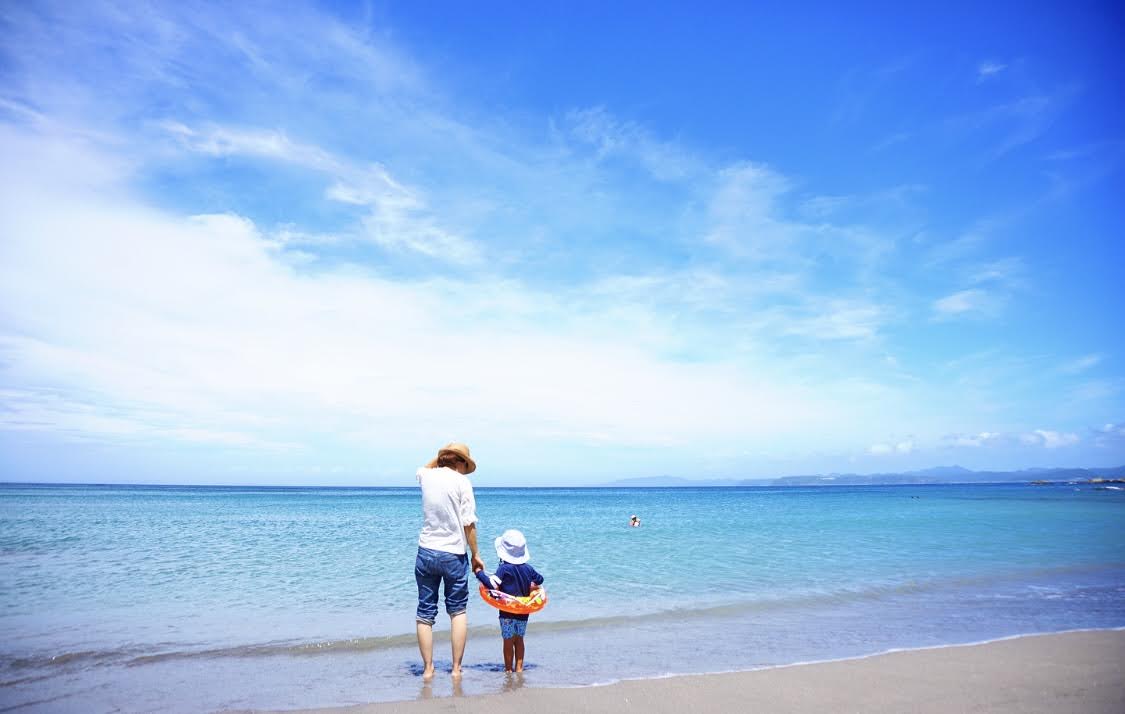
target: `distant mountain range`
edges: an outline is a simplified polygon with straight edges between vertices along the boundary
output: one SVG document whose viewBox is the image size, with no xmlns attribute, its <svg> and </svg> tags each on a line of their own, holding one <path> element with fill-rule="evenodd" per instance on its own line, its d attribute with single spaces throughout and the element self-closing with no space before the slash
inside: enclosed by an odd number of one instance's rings
<svg viewBox="0 0 1125 714">
<path fill-rule="evenodd" d="M 615 487 L 694 487 L 872 485 L 969 483 L 1012 483 L 1038 481 L 1078 481 L 1096 478 L 1125 478 L 1125 466 L 1093 469 L 1073 468 L 1036 468 L 1017 471 L 974 471 L 958 466 L 947 466 L 900 473 L 800 475 L 769 479 L 690 479 L 668 476 L 658 476 L 621 479 L 603 485 Z"/>
</svg>

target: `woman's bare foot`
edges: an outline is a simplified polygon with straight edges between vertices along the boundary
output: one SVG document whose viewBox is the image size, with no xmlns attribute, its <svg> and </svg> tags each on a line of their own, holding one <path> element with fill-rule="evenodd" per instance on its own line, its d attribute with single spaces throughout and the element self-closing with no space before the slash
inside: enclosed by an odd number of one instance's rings
<svg viewBox="0 0 1125 714">
<path fill-rule="evenodd" d="M 451 673 L 452 678 L 457 679 L 462 677 L 462 670 L 459 668 L 454 668 Z"/>
<path fill-rule="evenodd" d="M 422 675 L 423 681 L 428 681 L 433 679 L 435 671 L 433 665 L 424 668 Z"/>
</svg>

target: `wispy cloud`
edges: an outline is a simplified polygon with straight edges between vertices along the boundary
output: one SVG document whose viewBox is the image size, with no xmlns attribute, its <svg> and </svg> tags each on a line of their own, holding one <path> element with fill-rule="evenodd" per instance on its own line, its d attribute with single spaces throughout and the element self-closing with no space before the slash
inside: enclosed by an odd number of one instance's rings
<svg viewBox="0 0 1125 714">
<path fill-rule="evenodd" d="M 1053 449 L 1075 445 L 1081 440 L 1078 434 L 1073 433 L 1042 429 L 1037 429 L 1027 433 L 1021 434 L 1019 438 L 1024 444 L 1041 446 L 1048 449 Z"/>
<path fill-rule="evenodd" d="M 331 183 L 324 192 L 329 200 L 369 209 L 353 232 L 356 237 L 365 237 L 388 249 L 412 251 L 436 259 L 464 265 L 475 265 L 481 262 L 481 251 L 477 245 L 452 231 L 440 226 L 418 189 L 409 187 L 393 178 L 385 167 L 376 163 L 360 166 L 336 156 L 320 147 L 307 145 L 292 140 L 282 132 L 242 130 L 213 126 L 204 131 L 197 131 L 179 123 L 166 122 L 164 126 L 191 150 L 217 156 L 244 156 L 288 163 L 324 174 Z"/>
<path fill-rule="evenodd" d="M 1023 259 L 1014 256 L 985 262 L 959 261 L 958 272 L 962 275 L 961 283 L 969 287 L 944 295 L 931 304 L 933 319 L 946 320 L 965 317 L 996 317 L 1017 291 L 1024 286 L 1026 270 Z M 942 260 L 952 260 L 956 255 L 969 253 L 968 246 L 958 245 L 956 240 L 952 245 L 942 246 Z M 958 241 L 977 241 L 976 235 L 969 233 Z"/>
<path fill-rule="evenodd" d="M 218 157 L 241 156 L 267 159 L 293 164 L 328 174 L 354 173 L 354 169 L 322 148 L 294 141 L 281 130 L 250 130 L 212 125 L 203 130 L 197 130 L 175 121 L 167 120 L 157 123 L 190 150 Z"/>
<path fill-rule="evenodd" d="M 1093 437 L 1095 445 L 1100 448 L 1105 448 L 1118 445 L 1125 443 L 1125 423 L 1114 423 L 1110 422 L 1093 429 Z"/>
<path fill-rule="evenodd" d="M 923 260 L 925 266 L 931 268 L 939 268 L 959 263 L 966 260 L 975 258 L 995 240 L 995 236 L 1011 223 L 1011 217 L 991 217 L 976 220 L 952 239 L 936 242 L 927 250 Z"/>
<path fill-rule="evenodd" d="M 1036 141 L 1049 131 L 1064 109 L 1079 92 L 1076 86 L 1066 86 L 1051 92 L 1038 92 L 943 119 L 941 131 L 950 139 L 960 143 L 985 143 L 989 147 L 986 154 L 987 160 L 996 160 L 1017 149 Z"/>
<path fill-rule="evenodd" d="M 674 143 L 659 140 L 647 129 L 635 122 L 618 119 L 603 107 L 571 110 L 565 117 L 565 123 L 574 137 L 594 148 L 598 157 L 602 159 L 612 157 L 632 158 L 655 178 L 662 181 L 681 180 L 698 174 L 706 169 L 706 165 L 696 156 Z"/>
<path fill-rule="evenodd" d="M 982 82 L 994 77 L 1007 69 L 1007 64 L 993 61 L 983 61 L 977 67 L 977 82 Z"/>
<path fill-rule="evenodd" d="M 1021 258 L 1013 257 L 1007 257 L 1001 259 L 968 265 L 966 269 L 966 279 L 969 284 L 978 285 L 988 285 L 1006 288 L 1013 288 L 1022 284 L 1026 270 L 1025 262 Z"/>
<path fill-rule="evenodd" d="M 1078 374 L 1094 367 L 1102 361 L 1103 355 L 1096 353 L 1092 353 L 1072 360 L 1062 365 L 1059 369 L 1061 372 L 1069 374 Z"/>
<path fill-rule="evenodd" d="M 949 319 L 969 315 L 990 315 L 996 313 L 999 306 L 995 296 L 980 288 L 973 288 L 955 292 L 938 299 L 932 305 L 934 316 L 938 319 Z"/>
<path fill-rule="evenodd" d="M 811 310 L 803 314 L 787 311 L 786 323 L 780 326 L 785 334 L 812 337 L 823 340 L 869 339 L 874 337 L 888 318 L 888 312 L 878 305 L 861 302 L 852 302 L 840 300 L 829 300 L 817 305 L 811 305 Z"/>
<path fill-rule="evenodd" d="M 948 446 L 973 448 L 992 447 L 1011 447 L 1015 445 L 1048 449 L 1056 449 L 1075 446 L 1083 440 L 1077 433 L 1045 429 L 1035 429 L 1022 432 L 996 432 L 986 431 L 973 434 L 947 434 L 944 440 Z"/>
<path fill-rule="evenodd" d="M 914 451 L 915 447 L 913 440 L 903 440 L 896 443 L 878 443 L 873 445 L 868 448 L 868 453 L 877 456 L 882 456 L 894 454 L 904 455 L 909 454 Z"/>
<path fill-rule="evenodd" d="M 122 409 L 107 409 L 105 404 L 79 401 L 73 394 L 58 390 L 30 390 L 8 389 L 0 391 L 5 406 L 0 412 L 0 429 L 15 431 L 47 431 L 73 441 L 144 444 L 154 442 L 183 442 L 232 448 L 274 451 L 286 451 L 297 448 L 297 444 L 262 439 L 246 431 L 247 422 L 257 419 L 243 419 L 236 429 L 218 429 L 205 422 L 185 422 L 182 414 L 136 408 Z M 19 352 L 20 345 L 0 343 L 0 349 L 7 353 Z M 238 415 L 226 414 L 226 422 L 239 422 Z"/>
<path fill-rule="evenodd" d="M 884 151 L 907 142 L 915 136 L 915 131 L 903 130 L 891 133 L 876 143 L 871 147 L 873 151 L 877 152 Z"/>
<path fill-rule="evenodd" d="M 729 250 L 737 255 L 759 261 L 785 259 L 794 256 L 794 244 L 800 237 L 800 226 L 796 230 L 776 215 L 778 202 L 791 188 L 789 180 L 765 166 L 746 163 L 725 168 L 719 173 L 717 189 L 711 197 L 708 209 L 711 226 L 704 240 Z"/>
<path fill-rule="evenodd" d="M 1004 438 L 1001 433 L 984 431 L 973 434 L 956 434 L 946 436 L 946 442 L 954 446 L 965 447 L 980 447 L 995 443 Z"/>
</svg>

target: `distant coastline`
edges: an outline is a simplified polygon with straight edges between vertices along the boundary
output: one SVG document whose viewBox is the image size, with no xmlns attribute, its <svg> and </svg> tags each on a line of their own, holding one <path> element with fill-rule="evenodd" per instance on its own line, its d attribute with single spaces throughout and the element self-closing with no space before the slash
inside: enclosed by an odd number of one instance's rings
<svg viewBox="0 0 1125 714">
<path fill-rule="evenodd" d="M 995 484 L 1030 484 L 1043 485 L 1072 482 L 1097 486 L 1125 483 L 1125 465 L 1102 468 L 1034 468 L 1015 471 L 974 471 L 958 466 L 940 467 L 916 471 L 867 474 L 841 473 L 784 476 L 775 478 L 719 479 L 695 479 L 665 475 L 628 478 L 604 482 L 515 486 L 502 483 L 477 484 L 476 488 L 485 490 L 518 488 L 535 489 L 638 488 L 713 488 L 914 485 Z M 0 478 L 0 486 L 11 488 L 101 487 L 110 488 L 208 489 L 223 490 L 303 491 L 322 489 L 357 490 L 393 490 L 414 491 L 418 486 L 410 483 L 327 483 L 323 484 L 239 483 L 166 483 L 146 481 L 133 482 L 33 481 L 9 480 Z"/>
<path fill-rule="evenodd" d="M 948 466 L 900 473 L 796 475 L 769 479 L 691 479 L 667 476 L 640 477 L 615 480 L 601 485 L 608 487 L 719 487 L 824 486 L 976 484 L 995 483 L 1064 483 L 1069 482 L 1096 483 L 1125 478 L 1125 466 L 1102 468 L 1037 468 L 1014 471 L 975 471 L 958 466 Z"/>
</svg>

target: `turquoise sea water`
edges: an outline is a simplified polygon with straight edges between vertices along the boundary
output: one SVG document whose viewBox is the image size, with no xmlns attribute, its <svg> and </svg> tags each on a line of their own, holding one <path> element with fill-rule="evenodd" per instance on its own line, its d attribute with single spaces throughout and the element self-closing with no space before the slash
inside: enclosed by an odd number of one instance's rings
<svg viewBox="0 0 1125 714">
<path fill-rule="evenodd" d="M 495 611 L 472 594 L 469 612 L 471 630 L 461 694 L 492 692 L 515 686 L 570 686 L 673 673 L 723 671 L 1068 629 L 1125 626 L 1125 492 L 1075 485 L 955 485 L 943 486 L 677 489 L 477 489 L 478 513 L 486 562 L 496 564 L 490 541 L 507 527 L 526 533 L 536 566 L 547 578 L 550 606 L 532 618 L 527 641 L 528 670 L 522 680 L 505 679 Z M 413 635 L 416 592 L 412 572 L 421 502 L 417 489 L 295 489 L 191 487 L 37 486 L 0 484 L 0 711 L 176 711 L 314 706 L 456 694 L 447 676 L 423 687 Z M 439 668 L 450 666 L 443 613 L 436 648 Z M 626 525 L 632 513 L 642 516 L 642 528 Z"/>
</svg>

